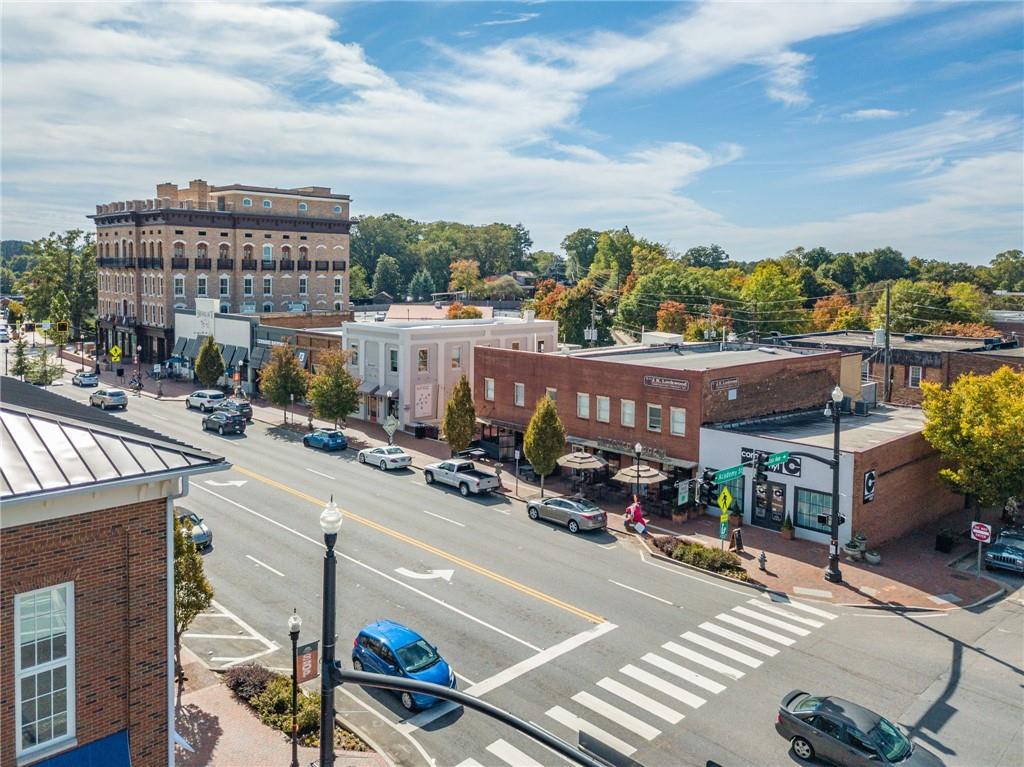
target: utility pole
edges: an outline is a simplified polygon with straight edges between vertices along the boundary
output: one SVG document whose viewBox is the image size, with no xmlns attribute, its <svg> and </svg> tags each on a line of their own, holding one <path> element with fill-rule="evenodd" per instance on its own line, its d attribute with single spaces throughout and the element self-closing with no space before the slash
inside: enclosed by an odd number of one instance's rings
<svg viewBox="0 0 1024 767">
<path fill-rule="evenodd" d="M 760 330 L 758 320 L 759 320 L 756 301 L 753 305 L 754 326 L 753 331 L 753 338 L 755 344 L 759 343 L 760 335 Z"/>
<path fill-rule="evenodd" d="M 885 312 L 884 335 L 884 368 L 883 399 L 886 403 L 891 401 L 891 351 L 890 334 L 891 282 L 887 281 L 885 287 Z"/>
<path fill-rule="evenodd" d="M 597 339 L 595 311 L 595 304 L 592 298 L 591 305 L 591 319 L 590 326 L 587 333 L 587 337 L 589 341 L 589 346 L 593 347 Z"/>
</svg>

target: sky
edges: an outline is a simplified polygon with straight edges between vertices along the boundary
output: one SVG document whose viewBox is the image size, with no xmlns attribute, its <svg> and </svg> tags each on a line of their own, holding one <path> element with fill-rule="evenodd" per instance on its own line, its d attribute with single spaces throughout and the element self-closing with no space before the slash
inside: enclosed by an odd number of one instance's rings
<svg viewBox="0 0 1024 767">
<path fill-rule="evenodd" d="M 563 236 L 578 228 L 620 228 L 680 250 L 715 242 L 740 261 L 777 257 L 796 245 L 854 252 L 889 245 L 909 256 L 981 263 L 1024 242 L 1024 4 L 1015 2 L 503 3 L 47 3 L 6 1 L 2 7 L 2 124 L 0 128 L 2 238 L 31 239 L 68 228 L 89 228 L 96 203 L 152 197 L 158 182 L 291 186 L 320 185 L 351 195 L 353 216 L 394 212 L 419 220 L 524 223 L 538 248 L 558 251 Z"/>
</svg>

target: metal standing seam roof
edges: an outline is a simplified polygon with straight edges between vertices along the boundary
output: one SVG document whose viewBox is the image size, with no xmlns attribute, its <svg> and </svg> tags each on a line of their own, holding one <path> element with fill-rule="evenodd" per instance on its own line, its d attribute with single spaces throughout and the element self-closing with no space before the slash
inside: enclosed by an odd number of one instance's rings
<svg viewBox="0 0 1024 767">
<path fill-rule="evenodd" d="M 187 446 L 153 440 L 116 429 L 58 417 L 42 412 L 5 404 L 0 411 L 0 498 L 7 501 L 24 497 L 97 485 L 131 478 L 184 473 L 227 465 L 224 459 Z"/>
<path fill-rule="evenodd" d="M 189 340 L 187 337 L 182 336 L 177 339 L 173 348 L 172 355 L 170 356 L 177 356 L 181 355 L 185 348 Z"/>
<path fill-rule="evenodd" d="M 262 367 L 265 363 L 267 359 L 267 353 L 265 347 L 258 346 L 253 349 L 250 359 L 250 366 L 257 369 Z"/>
</svg>

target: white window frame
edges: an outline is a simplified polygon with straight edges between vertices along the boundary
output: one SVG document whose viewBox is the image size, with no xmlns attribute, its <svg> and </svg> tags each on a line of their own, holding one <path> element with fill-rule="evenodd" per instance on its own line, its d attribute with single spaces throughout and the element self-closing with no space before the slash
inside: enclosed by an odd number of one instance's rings
<svg viewBox="0 0 1024 767">
<path fill-rule="evenodd" d="M 908 388 L 920 388 L 921 381 L 923 380 L 923 367 L 921 366 L 912 365 L 908 367 L 907 382 Z M 916 384 L 915 381 L 915 370 L 916 372 Z"/>
<path fill-rule="evenodd" d="M 686 412 L 685 408 L 675 407 L 670 407 L 670 434 L 674 436 L 685 436 L 686 430 Z M 677 430 L 677 416 L 680 420 L 681 426 Z"/>
<path fill-rule="evenodd" d="M 557 403 L 557 388 L 546 387 L 545 391 L 547 396 L 553 401 L 551 402 Z"/>
<path fill-rule="evenodd" d="M 197 297 L 208 297 L 208 281 L 206 275 L 197 275 L 197 284 L 196 293 Z"/>
<path fill-rule="evenodd" d="M 610 399 L 608 396 L 598 395 L 596 397 L 596 412 L 595 416 L 597 421 L 607 423 L 610 421 Z"/>
<path fill-rule="evenodd" d="M 635 428 L 635 401 L 626 399 L 620 400 L 620 426 L 631 428 Z M 628 410 L 628 418 L 627 415 L 627 408 Z"/>
<path fill-rule="evenodd" d="M 246 197 L 242 199 L 242 206 L 245 207 L 252 207 L 252 199 L 247 197 Z"/>
<path fill-rule="evenodd" d="M 252 275 L 246 275 L 243 279 L 243 292 L 244 296 L 248 297 L 252 297 L 254 294 L 254 279 Z"/>
<path fill-rule="evenodd" d="M 659 404 L 647 403 L 646 410 L 647 418 L 646 423 L 648 431 L 659 433 L 663 431 L 663 423 L 662 406 Z M 658 427 L 654 429 L 651 425 L 651 415 L 656 412 L 658 416 Z"/>
<path fill-rule="evenodd" d="M 417 372 L 429 372 L 429 350 L 422 348 L 417 350 Z"/>
<path fill-rule="evenodd" d="M 398 372 L 399 359 L 398 361 L 399 349 L 388 349 L 388 356 L 389 372 L 394 373 Z"/>
<path fill-rule="evenodd" d="M 185 297 L 185 279 L 184 275 L 174 275 L 173 279 L 174 283 L 174 297 Z"/>
<path fill-rule="evenodd" d="M 303 275 L 299 277 L 298 286 L 298 293 L 300 296 L 304 296 L 308 295 L 308 276 Z"/>
<path fill-rule="evenodd" d="M 589 420 L 590 416 L 590 397 L 589 393 L 584 393 L 578 392 L 577 395 L 576 410 L 576 414 L 578 418 Z"/>
<path fill-rule="evenodd" d="M 74 582 L 69 581 L 21 593 L 15 596 L 14 614 L 15 700 L 15 722 L 16 756 L 19 761 L 24 757 L 54 749 L 62 744 L 73 743 L 76 737 L 76 714 L 75 637 L 75 603 Z M 30 671 L 21 667 L 21 604 L 26 597 L 66 587 L 65 605 L 66 651 L 65 657 L 57 661 L 52 660 L 32 666 Z M 22 721 L 22 679 L 31 676 L 36 676 L 46 671 L 51 671 L 62 666 L 66 668 L 66 698 L 67 730 L 66 734 L 26 748 L 22 747 L 21 739 Z"/>
<path fill-rule="evenodd" d="M 273 296 L 273 278 L 270 276 L 263 276 L 263 291 L 262 296 Z M 269 291 L 267 290 L 269 285 Z"/>
<path fill-rule="evenodd" d="M 265 262 L 273 262 L 273 245 L 269 243 L 264 243 L 262 249 L 262 260 Z"/>
<path fill-rule="evenodd" d="M 298 205 L 298 210 L 302 212 L 304 212 L 308 211 L 308 204 L 304 202 L 299 202 Z"/>
<path fill-rule="evenodd" d="M 525 384 L 520 382 L 514 382 L 514 405 L 518 407 L 525 407 Z"/>
<path fill-rule="evenodd" d="M 263 201 L 262 199 L 262 208 L 265 209 L 271 209 L 272 207 L 272 201 L 268 199 L 264 199 Z"/>
<path fill-rule="evenodd" d="M 227 275 L 219 275 L 219 297 L 230 297 L 230 277 Z"/>
<path fill-rule="evenodd" d="M 352 342 L 349 349 L 350 353 L 349 364 L 357 366 L 359 361 L 359 342 Z"/>
<path fill-rule="evenodd" d="M 451 351 L 451 369 L 462 369 L 462 346 L 456 346 Z"/>
<path fill-rule="evenodd" d="M 337 213 L 341 213 L 342 211 L 342 206 L 338 205 L 334 206 L 334 212 Z"/>
<path fill-rule="evenodd" d="M 484 378 L 484 399 L 488 401 L 494 401 L 495 395 L 495 380 L 492 378 Z"/>
<path fill-rule="evenodd" d="M 343 294 L 343 278 L 337 275 L 334 279 L 334 294 L 339 295 Z"/>
<path fill-rule="evenodd" d="M 273 302 L 263 302 L 262 307 L 263 313 L 268 313 L 273 312 Z"/>
</svg>

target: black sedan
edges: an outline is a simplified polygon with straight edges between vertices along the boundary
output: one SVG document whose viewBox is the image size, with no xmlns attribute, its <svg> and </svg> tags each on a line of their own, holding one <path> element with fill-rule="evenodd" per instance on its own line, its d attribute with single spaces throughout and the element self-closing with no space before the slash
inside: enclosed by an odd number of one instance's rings
<svg viewBox="0 0 1024 767">
<path fill-rule="evenodd" d="M 218 405 L 216 409 L 242 416 L 248 422 L 253 421 L 253 412 L 251 404 L 247 400 L 236 398 L 228 398 Z"/>
<path fill-rule="evenodd" d="M 225 411 L 217 410 L 202 418 L 202 425 L 204 430 L 215 430 L 221 435 L 228 433 L 244 434 L 246 426 L 245 419 L 240 415 L 235 414 Z"/>
<path fill-rule="evenodd" d="M 820 759 L 844 767 L 876 767 L 880 765 L 901 765 L 905 767 L 942 767 L 942 763 L 936 756 L 913 743 L 898 726 L 866 708 L 836 697 L 814 696 L 799 690 L 793 690 L 782 699 L 776 721 L 776 730 L 791 743 L 793 753 L 802 760 Z"/>
</svg>

